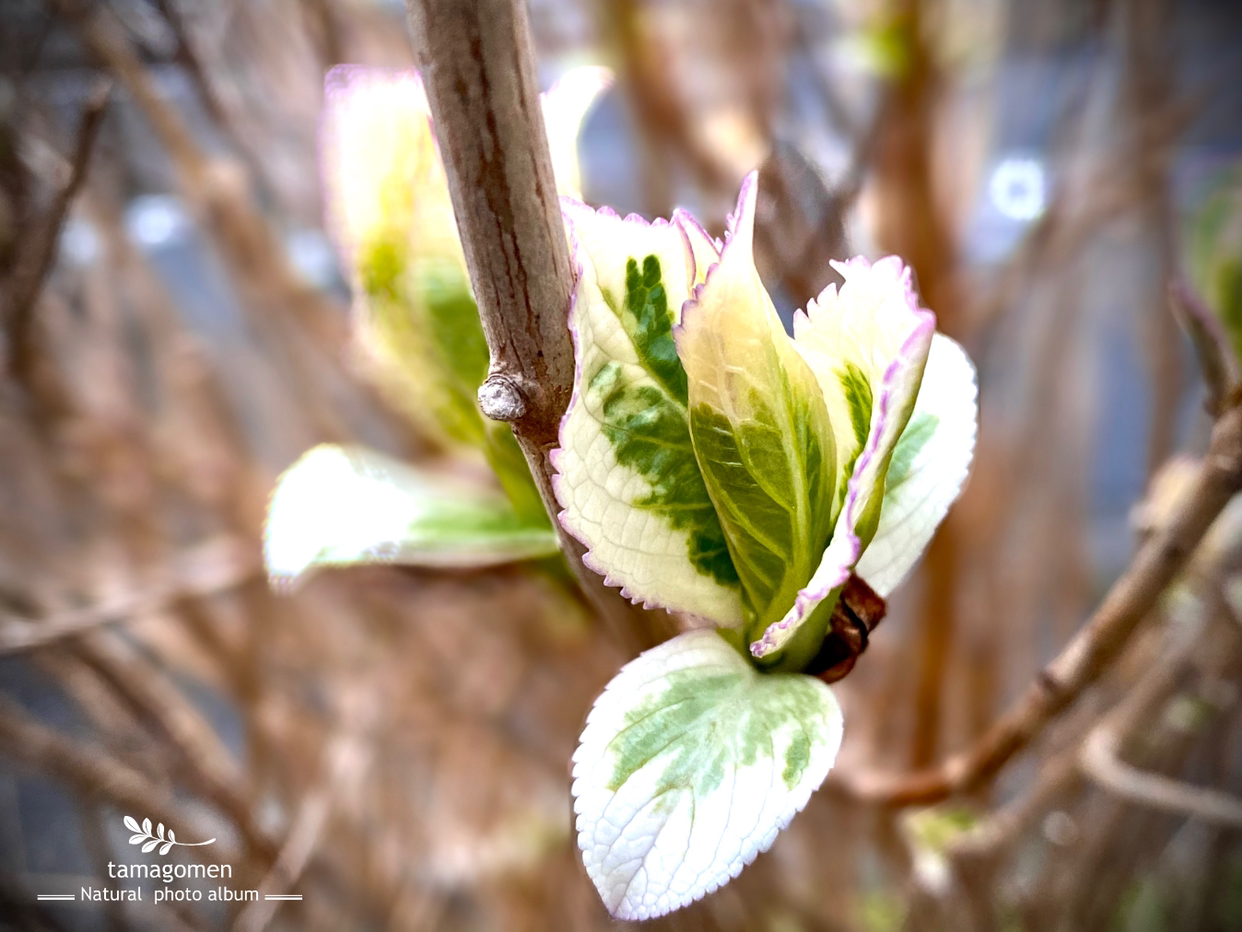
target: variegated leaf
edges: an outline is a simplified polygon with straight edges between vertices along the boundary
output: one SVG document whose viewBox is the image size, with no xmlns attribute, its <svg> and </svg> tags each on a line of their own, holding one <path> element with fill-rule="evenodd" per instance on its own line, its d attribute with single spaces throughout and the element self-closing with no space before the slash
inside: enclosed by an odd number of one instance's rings
<svg viewBox="0 0 1242 932">
<path fill-rule="evenodd" d="M 588 872 L 611 914 L 620 919 L 644 919 L 666 914 L 720 887 L 769 846 L 822 782 L 835 760 L 842 736 L 842 714 L 832 691 L 821 680 L 797 674 L 761 674 L 715 631 L 699 630 L 681 635 L 642 654 L 615 677 L 593 706 L 575 756 L 573 790 L 579 843 Z"/>
<path fill-rule="evenodd" d="M 698 463 L 723 529 L 745 595 L 747 635 L 755 637 L 782 615 L 811 576 L 828 540 L 835 508 L 834 436 L 815 375 L 793 346 L 755 269 L 752 246 L 757 177 L 754 173 L 744 181 L 729 236 L 719 258 L 683 310 L 683 320 L 675 332 L 676 346 L 687 376 L 691 434 Z"/>
<path fill-rule="evenodd" d="M 782 618 L 769 626 L 751 648 L 756 657 L 769 658 L 784 650 L 780 665 L 795 670 L 810 660 L 819 646 L 832 604 L 875 532 L 879 518 L 885 479 L 894 449 L 912 414 L 935 327 L 934 315 L 921 307 L 913 290 L 910 270 L 896 257 L 884 258 L 873 265 L 862 257 L 833 265 L 846 279 L 839 292 L 833 284 L 794 318 L 795 342 L 820 382 L 836 436 L 840 470 L 836 493 L 843 502 L 831 539 L 814 574 Z"/>
<path fill-rule="evenodd" d="M 367 563 L 397 563 L 436 567 L 480 567 L 551 555 L 559 550 L 555 533 L 546 523 L 534 524 L 522 519 L 502 497 L 488 489 L 457 483 L 364 449 L 323 445 L 310 450 L 282 476 L 272 496 L 265 532 L 265 562 L 273 584 L 289 584 L 312 568 Z"/>
<path fill-rule="evenodd" d="M 328 75 L 322 149 L 329 220 L 355 288 L 355 333 L 372 375 L 394 403 L 433 437 L 482 449 L 520 515 L 536 523 L 547 523 L 536 488 L 508 426 L 487 423 L 477 407 L 477 390 L 487 373 L 489 355 L 458 239 L 448 188 L 433 136 L 428 106 L 418 74 L 348 66 L 333 69 Z M 549 113 L 559 114 L 562 147 L 574 144 L 582 114 L 604 84 L 604 75 L 591 72 L 575 97 L 546 102 Z"/>
<path fill-rule="evenodd" d="M 457 233 L 446 179 L 436 148 L 426 99 L 418 73 L 345 66 L 331 69 L 326 80 L 321 150 L 329 225 L 354 287 L 355 335 L 370 373 L 396 406 L 435 438 L 478 447 L 484 444 L 484 424 L 474 396 L 487 371 L 488 355 Z"/>
<path fill-rule="evenodd" d="M 741 620 L 739 585 L 719 523 L 695 459 L 688 426 L 686 378 L 671 333 L 694 276 L 694 262 L 680 226 L 662 221 L 650 224 L 637 217 L 624 218 L 565 199 L 562 210 L 569 226 L 577 275 L 570 317 L 576 364 L 574 392 L 560 429 L 560 447 L 552 458 L 557 471 L 554 481 L 564 527 L 589 549 L 583 561 L 634 600 L 703 616 L 725 626 Z"/>
<path fill-rule="evenodd" d="M 875 535 L 854 569 L 875 591 L 885 598 L 902 581 L 918 559 L 963 486 L 975 449 L 977 425 L 977 395 L 975 369 L 964 350 L 950 338 L 938 333 L 933 339 L 914 411 L 893 452 L 886 479 L 883 502 Z"/>
</svg>

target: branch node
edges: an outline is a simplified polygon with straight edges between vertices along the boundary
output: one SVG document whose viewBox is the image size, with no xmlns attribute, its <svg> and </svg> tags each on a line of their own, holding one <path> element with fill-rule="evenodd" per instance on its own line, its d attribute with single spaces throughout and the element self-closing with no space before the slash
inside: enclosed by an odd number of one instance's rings
<svg viewBox="0 0 1242 932">
<path fill-rule="evenodd" d="M 486 379 L 478 390 L 478 401 L 483 414 L 491 420 L 509 422 L 518 420 L 526 414 L 527 406 L 524 393 L 519 382 L 511 377 L 503 375 L 493 374 Z"/>
</svg>

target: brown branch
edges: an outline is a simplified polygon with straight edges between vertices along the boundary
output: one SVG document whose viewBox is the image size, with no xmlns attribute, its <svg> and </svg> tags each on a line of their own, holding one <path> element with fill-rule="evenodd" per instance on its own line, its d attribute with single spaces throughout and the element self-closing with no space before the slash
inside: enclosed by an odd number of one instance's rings
<svg viewBox="0 0 1242 932">
<path fill-rule="evenodd" d="M 255 576 L 260 570 L 260 560 L 252 545 L 230 538 L 225 537 L 211 540 L 179 555 L 166 572 L 166 577 L 146 590 L 129 594 L 110 605 L 97 605 L 66 611 L 47 619 L 20 618 L 15 616 L 0 616 L 0 657 L 47 646 L 88 633 L 98 628 L 154 613 L 180 598 L 211 595 L 236 588 Z"/>
<path fill-rule="evenodd" d="M 241 912 L 233 924 L 233 932 L 262 932 L 274 916 L 281 901 L 267 901 L 268 895 L 282 895 L 295 886 L 317 848 L 325 826 L 335 803 L 355 793 L 365 774 L 371 758 L 371 737 L 378 710 L 374 697 L 356 693 L 346 697 L 344 720 L 324 751 L 322 773 L 317 783 L 303 797 L 274 865 L 259 887 L 261 899 Z"/>
<path fill-rule="evenodd" d="M 90 161 L 111 93 L 111 82 L 101 82 L 91 92 L 84 107 L 77 133 L 67 181 L 56 197 L 33 235 L 16 268 L 11 288 L 9 306 L 6 310 L 8 334 L 8 365 L 24 382 L 31 369 L 34 309 L 46 278 L 53 264 L 60 235 L 70 208 L 85 180 Z"/>
<path fill-rule="evenodd" d="M 83 746 L 31 720 L 7 699 L 0 699 L 0 750 L 26 766 L 69 785 L 80 794 L 104 799 L 121 809 L 180 827 L 188 826 L 186 837 L 211 838 L 216 830 L 177 804 L 170 796 L 140 773 L 114 760 L 95 748 Z M 209 856 L 222 862 L 238 863 L 237 853 L 223 840 L 211 849 L 191 848 L 191 853 L 198 857 Z"/>
<path fill-rule="evenodd" d="M 1237 381 L 1237 366 L 1220 322 L 1183 278 L 1175 276 L 1168 288 L 1169 300 L 1175 315 L 1190 340 L 1199 364 L 1206 391 L 1204 406 L 1214 417 L 1219 413 L 1231 388 Z"/>
<path fill-rule="evenodd" d="M 173 751 L 188 785 L 229 816 L 260 863 L 270 863 L 277 855 L 277 844 L 259 824 L 254 814 L 256 809 L 254 795 L 237 761 L 202 715 L 160 670 L 119 639 L 104 632 L 92 636 L 79 645 L 78 652 L 140 720 L 149 724 Z"/>
<path fill-rule="evenodd" d="M 1130 802 L 1168 812 L 1234 828 L 1242 828 L 1242 800 L 1226 792 L 1193 785 L 1136 767 L 1121 758 L 1124 742 L 1151 720 L 1177 691 L 1181 675 L 1190 662 L 1195 643 L 1187 638 L 1187 642 L 1156 659 L 1156 663 L 1123 701 L 1092 729 L 1082 744 L 1077 760 L 1084 774 L 1107 791 Z"/>
<path fill-rule="evenodd" d="M 893 806 L 930 803 L 982 786 L 1041 733 L 1044 727 L 1078 698 L 1108 668 L 1165 589 L 1182 568 L 1205 532 L 1233 495 L 1242 490 L 1242 409 L 1236 406 L 1227 410 L 1215 424 L 1202 470 L 1166 525 L 1148 538 L 1087 623 L 1056 658 L 1039 673 L 1024 695 L 969 749 L 932 768 L 904 775 L 860 774 L 839 776 L 856 796 L 867 800 Z"/>
<path fill-rule="evenodd" d="M 267 896 L 281 896 L 295 885 L 310 861 L 334 806 L 340 799 L 352 797 L 363 779 L 371 759 L 370 743 L 379 709 L 373 696 L 357 690 L 346 697 L 343 721 L 323 752 L 323 771 L 318 780 L 302 799 L 276 860 L 260 886 L 260 900 L 245 908 L 233 923 L 233 932 L 263 932 L 275 914 L 280 901 L 268 901 Z"/>
<path fill-rule="evenodd" d="M 274 344 L 283 351 L 283 360 L 317 428 L 325 439 L 342 440 L 353 435 L 325 396 L 321 373 L 315 370 L 308 351 L 316 347 L 325 357 L 334 359 L 346 337 L 346 321 L 328 299 L 300 279 L 277 236 L 253 203 L 244 164 L 235 159 L 209 154 L 200 147 L 187 121 L 162 96 L 120 23 L 106 4 L 88 4 L 81 0 L 50 0 L 74 26 L 87 50 L 113 73 L 141 111 L 170 158 L 180 195 L 226 258 L 246 307 L 261 328 L 280 328 Z M 307 346 L 308 335 L 318 346 Z M 288 325 L 295 319 L 301 326 Z"/>
<path fill-rule="evenodd" d="M 1120 758 L 1121 737 L 1113 723 L 1105 722 L 1092 732 L 1082 750 L 1081 765 L 1089 777 L 1107 791 L 1128 801 L 1174 814 L 1235 828 L 1242 828 L 1242 799 L 1222 791 L 1194 785 L 1132 766 Z"/>
<path fill-rule="evenodd" d="M 530 29 L 524 0 L 406 0 L 410 26 L 443 157 L 459 231 L 491 357 L 490 373 L 478 396 L 487 416 L 511 422 L 550 514 L 559 510 L 551 484 L 550 452 L 557 446 L 559 425 L 573 388 L 574 361 L 567 320 L 572 284 L 570 263 L 539 101 Z M 666 616 L 635 610 L 580 562 L 585 548 L 558 526 L 563 551 L 583 588 L 628 646 L 645 647 L 672 633 Z"/>
</svg>

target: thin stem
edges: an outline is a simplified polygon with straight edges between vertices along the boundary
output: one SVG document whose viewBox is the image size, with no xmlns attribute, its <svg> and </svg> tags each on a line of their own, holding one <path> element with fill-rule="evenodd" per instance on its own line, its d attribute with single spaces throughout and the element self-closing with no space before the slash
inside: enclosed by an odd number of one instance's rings
<svg viewBox="0 0 1242 932">
<path fill-rule="evenodd" d="M 67 180 L 32 237 L 25 256 L 14 277 L 9 307 L 5 309 L 9 334 L 9 368 L 23 381 L 28 380 L 33 362 L 33 322 L 35 305 L 54 260 L 61 232 L 70 209 L 86 178 L 88 167 L 111 94 L 111 82 L 100 82 L 90 94 L 81 117 Z"/>
<path fill-rule="evenodd" d="M 1242 490 L 1242 408 L 1236 406 L 1225 411 L 1215 424 L 1201 471 L 1167 524 L 1148 538 L 1087 623 L 1059 655 L 1039 673 L 1023 695 L 971 748 L 932 768 L 902 775 L 869 774 L 841 775 L 848 788 L 859 798 L 892 806 L 926 804 L 980 787 L 996 775 L 1010 759 L 1030 745 L 1050 723 L 1103 674 L 1185 563 L 1213 521 L 1233 496 Z"/>
</svg>

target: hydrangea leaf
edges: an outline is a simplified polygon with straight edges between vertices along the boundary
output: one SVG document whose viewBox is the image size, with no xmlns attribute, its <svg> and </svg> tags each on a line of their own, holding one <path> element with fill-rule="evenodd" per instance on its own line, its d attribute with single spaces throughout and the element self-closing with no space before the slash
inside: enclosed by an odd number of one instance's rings
<svg viewBox="0 0 1242 932">
<path fill-rule="evenodd" d="M 694 456 L 688 425 L 686 377 L 671 334 L 694 273 L 693 259 L 680 226 L 662 221 L 650 224 L 637 217 L 624 218 L 565 199 L 562 210 L 569 226 L 577 277 L 569 321 L 575 344 L 575 390 L 560 429 L 560 449 L 554 452 L 555 486 L 564 527 L 588 548 L 583 562 L 632 599 L 708 618 L 721 625 L 736 624 L 741 618 L 740 591 L 721 528 Z"/>
<path fill-rule="evenodd" d="M 547 524 L 539 525 L 524 521 L 504 498 L 492 491 L 455 482 L 364 449 L 322 445 L 307 452 L 279 480 L 270 502 L 265 531 L 264 554 L 269 577 L 275 585 L 290 585 L 312 568 L 370 563 L 396 563 L 432 567 L 481 567 L 551 555 L 558 551 L 556 535 Z"/>
<path fill-rule="evenodd" d="M 782 618 L 770 625 L 750 648 L 757 658 L 772 658 L 783 650 L 782 664 L 794 669 L 810 659 L 818 648 L 832 604 L 875 533 L 880 514 L 886 476 L 894 450 L 913 412 L 935 328 L 935 316 L 920 307 L 912 286 L 911 273 L 896 256 L 872 264 L 862 257 L 833 265 L 845 280 L 839 292 L 833 284 L 794 319 L 795 343 L 820 382 L 838 444 L 840 514 L 818 567 Z"/>
<path fill-rule="evenodd" d="M 328 222 L 354 289 L 355 336 L 370 374 L 392 402 L 427 433 L 444 441 L 479 447 L 484 444 L 484 424 L 474 396 L 487 371 L 488 353 L 457 234 L 447 182 L 435 145 L 427 102 L 418 73 L 345 66 L 332 69 L 327 76 L 321 145 Z"/>
<path fill-rule="evenodd" d="M 622 669 L 594 704 L 574 757 L 573 786 L 579 843 L 587 870 L 611 914 L 620 919 L 647 919 L 670 912 L 722 886 L 769 846 L 827 776 L 842 741 L 842 713 L 830 688 L 815 678 L 797 674 L 761 674 L 715 631 L 696 629 L 646 652 Z"/>
<path fill-rule="evenodd" d="M 436 148 L 426 97 L 417 73 L 346 66 L 328 72 L 322 134 L 322 154 L 329 223 L 354 287 L 355 334 L 369 370 L 391 401 L 434 438 L 483 450 L 520 516 L 534 523 L 548 525 L 536 488 L 508 426 L 486 422 L 477 406 L 477 390 L 487 373 L 489 355 L 456 229 L 446 178 Z M 560 133 L 554 146 L 562 155 L 561 163 L 576 176 L 576 132 L 587 107 L 606 83 L 602 69 L 574 79 L 575 93 L 545 97 L 545 111 Z"/>
<path fill-rule="evenodd" d="M 744 592 L 747 631 L 761 631 L 780 617 L 813 572 L 832 528 L 835 491 L 834 440 L 823 398 L 814 374 L 792 345 L 754 266 L 752 244 L 757 178 L 753 173 L 743 184 L 729 236 L 719 258 L 684 309 L 682 322 L 675 332 L 676 346 L 687 375 L 691 434 L 698 463 L 723 529 Z"/>
<path fill-rule="evenodd" d="M 977 394 L 975 368 L 962 348 L 953 340 L 941 334 L 934 335 L 914 411 L 893 452 L 886 479 L 877 531 L 853 570 L 879 594 L 886 598 L 912 569 L 962 488 L 973 456 L 977 429 Z"/>
</svg>

